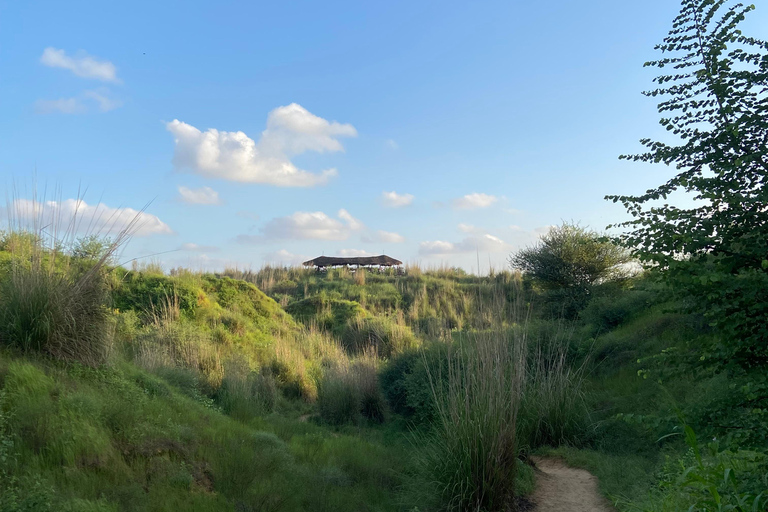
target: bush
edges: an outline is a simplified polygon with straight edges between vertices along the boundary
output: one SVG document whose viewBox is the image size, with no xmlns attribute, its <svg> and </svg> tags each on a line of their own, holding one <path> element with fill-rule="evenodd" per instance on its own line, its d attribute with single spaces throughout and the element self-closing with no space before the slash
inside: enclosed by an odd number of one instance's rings
<svg viewBox="0 0 768 512">
<path fill-rule="evenodd" d="M 396 323 L 389 318 L 357 318 L 349 321 L 342 335 L 342 345 L 349 354 L 361 354 L 369 350 L 373 350 L 381 357 L 387 358 L 417 346 L 417 341 L 410 328 Z"/>
<path fill-rule="evenodd" d="M 216 395 L 216 400 L 224 412 L 237 419 L 244 421 L 270 413 L 274 410 L 277 397 L 277 388 L 271 374 L 264 374 L 251 370 L 245 361 L 235 360 L 225 365 L 225 375 L 221 386 Z"/>
<path fill-rule="evenodd" d="M 338 425 L 349 423 L 358 423 L 363 419 L 379 423 L 383 422 L 385 417 L 385 401 L 378 384 L 375 358 L 367 356 L 353 363 L 343 365 L 327 371 L 321 382 L 318 393 L 318 406 L 321 419 L 331 424 Z"/>
<path fill-rule="evenodd" d="M 30 265 L 14 264 L 8 274 L 0 282 L 0 342 L 27 351 L 38 351 L 63 360 L 76 361 L 95 366 L 106 362 L 111 344 L 111 328 L 108 311 L 105 305 L 109 297 L 102 269 L 96 266 L 78 276 L 68 269 L 58 270 L 34 262 Z"/>
<path fill-rule="evenodd" d="M 285 310 L 297 319 L 307 324 L 314 324 L 328 331 L 338 334 L 342 333 L 349 321 L 368 316 L 367 312 L 358 302 L 347 300 L 329 298 L 324 295 L 318 295 L 291 303 Z"/>
<path fill-rule="evenodd" d="M 705 447 L 701 447 L 691 426 L 684 425 L 686 441 L 690 449 L 686 455 L 676 460 L 668 460 L 662 472 L 660 487 L 664 494 L 659 507 L 653 510 L 673 511 L 682 510 L 702 511 L 729 510 L 736 512 L 748 512 L 764 510 L 768 507 L 768 457 L 762 453 L 746 451 L 732 451 L 722 450 L 717 442 L 710 443 Z"/>
<path fill-rule="evenodd" d="M 435 380 L 436 386 L 445 387 L 448 374 L 448 354 L 451 347 L 442 343 L 433 343 L 418 350 L 408 350 L 390 359 L 380 373 L 380 379 L 382 390 L 391 410 L 402 415 L 418 424 L 427 424 L 433 420 L 435 412 L 435 406 L 431 382 Z"/>
<path fill-rule="evenodd" d="M 522 402 L 518 419 L 519 446 L 529 449 L 533 449 L 543 446 L 557 446 L 563 444 L 585 443 L 587 430 L 591 424 L 589 412 L 584 395 L 584 375 L 585 363 L 578 367 L 574 367 L 568 357 L 569 339 L 567 332 L 556 332 L 550 339 L 537 339 L 530 343 L 526 372 L 523 385 Z"/>
<path fill-rule="evenodd" d="M 630 290 L 612 289 L 599 294 L 593 297 L 579 316 L 589 329 L 589 334 L 594 335 L 607 332 L 621 325 L 646 308 L 652 303 L 654 296 L 653 292 L 642 290 Z"/>
</svg>

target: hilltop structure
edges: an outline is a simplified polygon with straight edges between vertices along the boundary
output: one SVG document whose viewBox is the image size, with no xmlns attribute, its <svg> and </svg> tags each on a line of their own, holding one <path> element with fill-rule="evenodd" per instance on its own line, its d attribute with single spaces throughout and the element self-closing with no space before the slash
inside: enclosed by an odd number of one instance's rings
<svg viewBox="0 0 768 512">
<path fill-rule="evenodd" d="M 380 268 L 398 266 L 402 265 L 401 261 L 385 255 L 365 257 L 332 257 L 322 256 L 304 262 L 303 265 L 309 267 L 315 267 L 319 270 L 324 270 L 329 267 L 335 267 L 344 266 L 356 268 L 361 267 L 376 267 Z"/>
</svg>

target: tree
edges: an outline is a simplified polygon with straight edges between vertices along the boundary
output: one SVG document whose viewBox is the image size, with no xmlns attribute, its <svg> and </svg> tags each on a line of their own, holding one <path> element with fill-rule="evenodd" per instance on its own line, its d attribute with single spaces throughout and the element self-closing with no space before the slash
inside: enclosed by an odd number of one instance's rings
<svg viewBox="0 0 768 512">
<path fill-rule="evenodd" d="M 566 316 L 573 316 L 585 305 L 595 285 L 626 277 L 628 272 L 626 265 L 630 260 L 628 251 L 606 239 L 596 232 L 572 223 L 565 223 L 561 226 L 551 228 L 536 245 L 522 249 L 509 258 L 511 267 L 523 272 L 539 283 L 546 289 L 554 292 Z"/>
<path fill-rule="evenodd" d="M 640 259 L 658 270 L 680 297 L 686 297 L 687 309 L 705 314 L 713 326 L 721 329 L 731 339 L 701 357 L 714 360 L 730 359 L 741 366 L 764 365 L 768 362 L 768 194 L 765 187 L 768 174 L 768 43 L 743 35 L 738 26 L 755 7 L 723 0 L 685 0 L 669 34 L 657 47 L 663 57 L 644 65 L 671 70 L 655 79 L 658 88 L 643 93 L 647 96 L 664 98 L 658 105 L 662 125 L 677 139 L 677 144 L 642 139 L 646 152 L 620 158 L 674 166 L 679 172 L 664 184 L 637 196 L 610 195 L 605 198 L 623 204 L 634 219 L 618 225 L 629 230 L 620 239 L 625 246 L 631 248 Z M 675 191 L 689 192 L 695 202 L 692 207 L 677 207 L 664 202 Z"/>
</svg>

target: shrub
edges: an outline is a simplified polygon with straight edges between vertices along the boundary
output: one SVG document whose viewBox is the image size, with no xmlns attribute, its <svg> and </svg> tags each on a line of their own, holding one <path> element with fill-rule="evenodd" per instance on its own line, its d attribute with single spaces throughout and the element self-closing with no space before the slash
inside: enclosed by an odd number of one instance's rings
<svg viewBox="0 0 768 512">
<path fill-rule="evenodd" d="M 323 420 L 331 424 L 338 425 L 346 423 L 358 423 L 362 418 L 379 423 L 384 421 L 385 415 L 385 401 L 379 386 L 376 368 L 376 358 L 369 354 L 352 363 L 343 364 L 327 371 L 320 384 L 318 396 L 318 404 L 320 416 Z"/>
<path fill-rule="evenodd" d="M 380 380 L 383 393 L 387 400 L 391 410 L 402 415 L 418 424 L 427 424 L 433 420 L 435 412 L 435 407 L 431 381 L 441 381 L 435 386 L 445 387 L 448 374 L 448 355 L 450 348 L 447 344 L 439 343 L 433 343 L 421 349 L 407 351 L 395 356 L 388 361 L 380 373 Z"/>
<path fill-rule="evenodd" d="M 593 297 L 579 316 L 583 322 L 587 325 L 591 335 L 607 332 L 621 325 L 638 313 L 648 307 L 654 297 L 653 292 L 642 290 L 630 290 L 612 289 Z"/>
<path fill-rule="evenodd" d="M 342 335 L 342 345 L 349 354 L 361 354 L 369 350 L 373 350 L 380 356 L 386 358 L 409 349 L 416 348 L 417 341 L 410 328 L 396 323 L 392 319 L 375 317 L 373 318 L 357 318 L 349 321 Z"/>
<path fill-rule="evenodd" d="M 216 395 L 216 399 L 223 411 L 233 417 L 242 421 L 247 421 L 255 417 L 271 413 L 274 409 L 277 398 L 277 388 L 271 374 L 263 374 L 252 370 L 244 360 L 232 360 L 225 365 L 225 375 L 221 386 Z"/>
<path fill-rule="evenodd" d="M 684 425 L 685 438 L 690 450 L 686 455 L 676 460 L 668 460 L 662 472 L 660 487 L 665 494 L 660 505 L 662 511 L 692 510 L 693 511 L 728 510 L 736 512 L 748 512 L 764 510 L 768 507 L 768 457 L 762 453 L 746 451 L 730 451 L 722 450 L 716 441 L 701 447 L 691 426 Z"/>
<path fill-rule="evenodd" d="M 288 313 L 304 323 L 315 324 L 324 329 L 338 334 L 342 333 L 349 321 L 368 316 L 367 312 L 358 302 L 347 300 L 329 298 L 323 295 L 319 295 L 291 303 L 286 309 Z"/>
<path fill-rule="evenodd" d="M 90 365 L 98 365 L 106 362 L 111 344 L 111 328 L 108 311 L 105 305 L 109 297 L 102 268 L 94 266 L 79 275 L 69 269 L 58 270 L 34 261 L 29 264 L 15 263 L 0 283 L 0 342 L 27 351 L 41 352 L 60 359 L 80 362 Z"/>
<path fill-rule="evenodd" d="M 588 409 L 584 397 L 584 373 L 586 362 L 575 368 L 568 357 L 569 345 L 569 336 L 567 331 L 562 330 L 551 334 L 549 339 L 536 339 L 531 342 L 528 350 L 529 354 L 524 380 L 518 426 L 519 442 L 522 447 L 531 449 L 546 445 L 551 446 L 584 442 L 586 432 L 591 423 Z"/>
</svg>

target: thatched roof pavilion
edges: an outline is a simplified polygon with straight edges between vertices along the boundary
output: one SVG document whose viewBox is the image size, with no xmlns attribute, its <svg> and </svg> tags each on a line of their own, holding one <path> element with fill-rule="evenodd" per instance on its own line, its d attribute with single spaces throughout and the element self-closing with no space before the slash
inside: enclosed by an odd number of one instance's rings
<svg viewBox="0 0 768 512">
<path fill-rule="evenodd" d="M 385 255 L 365 257 L 333 257 L 321 256 L 307 261 L 302 264 L 305 266 L 312 266 L 320 268 L 339 266 L 355 266 L 359 267 L 366 266 L 370 266 L 389 267 L 402 265 L 401 261 L 395 259 Z"/>
</svg>

